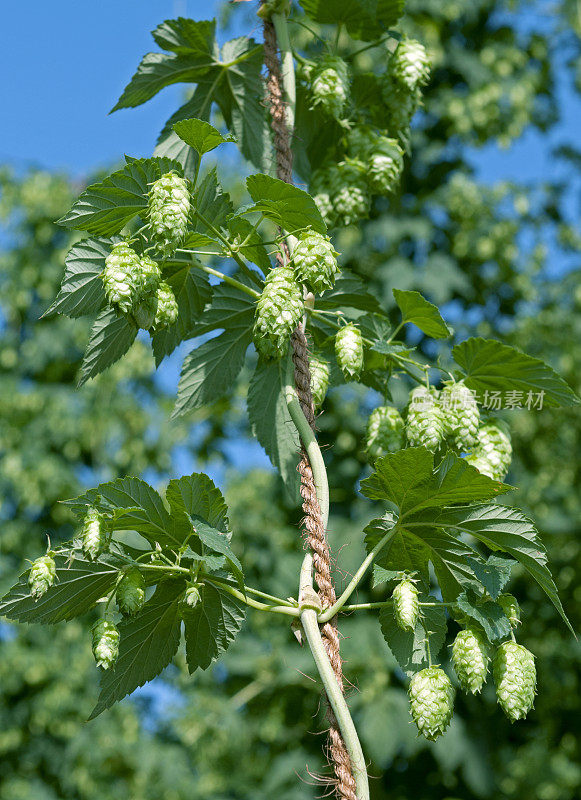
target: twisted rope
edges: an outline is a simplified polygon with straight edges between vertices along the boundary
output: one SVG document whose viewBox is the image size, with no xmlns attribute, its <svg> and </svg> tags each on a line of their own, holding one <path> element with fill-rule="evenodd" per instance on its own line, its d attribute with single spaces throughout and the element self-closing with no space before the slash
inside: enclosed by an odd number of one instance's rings
<svg viewBox="0 0 581 800">
<path fill-rule="evenodd" d="M 303 522 L 307 542 L 313 553 L 313 561 L 319 597 L 324 608 L 334 604 L 336 595 L 331 576 L 331 558 L 311 467 L 306 452 L 303 446 L 298 469 L 301 477 L 301 488 L 302 506 L 305 516 Z M 268 74 L 266 83 L 270 110 L 278 177 L 288 183 L 292 183 L 292 153 L 289 130 L 287 126 L 275 27 L 269 19 L 264 21 L 264 59 Z M 337 795 L 340 800 L 357 800 L 355 780 L 352 771 L 350 759 L 331 707 L 327 703 L 327 718 L 330 724 L 329 737 L 329 753 L 334 769 Z M 315 428 L 314 408 L 311 389 L 307 341 L 302 323 L 296 327 L 291 338 L 295 385 L 301 408 L 311 428 Z M 322 638 L 339 686 L 344 691 L 339 637 L 335 619 L 322 627 Z M 290 256 L 285 242 L 285 256 Z M 282 253 L 279 257 L 279 264 L 283 261 Z"/>
</svg>

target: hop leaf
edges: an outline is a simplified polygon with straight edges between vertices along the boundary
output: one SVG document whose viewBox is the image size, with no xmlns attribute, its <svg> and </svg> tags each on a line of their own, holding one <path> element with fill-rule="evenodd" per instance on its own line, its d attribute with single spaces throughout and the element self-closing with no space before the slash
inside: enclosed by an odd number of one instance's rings
<svg viewBox="0 0 581 800">
<path fill-rule="evenodd" d="M 449 679 L 442 669 L 438 667 L 428 667 L 415 674 L 411 679 L 408 692 L 410 701 L 411 713 L 420 733 L 428 739 L 433 741 L 446 730 L 452 717 L 454 696 L 454 689 Z"/>
<path fill-rule="evenodd" d="M 349 96 L 349 70 L 346 64 L 341 58 L 333 56 L 326 56 L 319 61 L 311 73 L 311 108 L 319 107 L 330 116 L 340 119 L 343 112 Z"/>
<path fill-rule="evenodd" d="M 272 358 L 279 358 L 285 353 L 288 341 L 293 330 L 301 319 L 303 312 L 303 302 L 301 290 L 295 279 L 293 271 L 286 267 L 277 267 L 268 274 L 261 296 L 258 301 L 255 318 L 254 331 L 254 342 L 257 349 L 262 355 Z"/>
<path fill-rule="evenodd" d="M 481 472 L 496 480 L 503 480 L 509 469 L 512 458 L 512 446 L 508 427 L 502 420 L 492 419 L 487 422 L 478 429 L 476 444 L 472 452 L 467 456 L 466 460 Z"/>
<path fill-rule="evenodd" d="M 162 281 L 159 285 L 156 296 L 156 310 L 153 327 L 156 330 L 170 326 L 176 322 L 178 315 L 178 305 L 173 290 L 166 282 Z"/>
<path fill-rule="evenodd" d="M 395 191 L 398 187 L 403 167 L 403 150 L 395 139 L 382 136 L 377 142 L 368 158 L 368 176 L 372 189 L 379 193 L 385 194 Z"/>
<path fill-rule="evenodd" d="M 446 435 L 452 437 L 458 450 L 463 452 L 473 447 L 477 443 L 478 430 L 480 422 L 480 415 L 477 403 L 471 390 L 462 382 L 446 385 L 440 394 L 439 400 L 442 411 Z"/>
<path fill-rule="evenodd" d="M 153 295 L 144 298 L 133 310 L 133 317 L 138 327 L 145 330 L 149 330 L 153 326 L 156 316 L 158 303 L 157 302 L 157 296 Z"/>
<path fill-rule="evenodd" d="M 108 302 L 122 311 L 127 313 L 131 310 L 136 300 L 140 295 L 142 280 L 140 259 L 133 249 L 124 243 L 119 243 L 113 247 L 110 254 L 106 257 L 105 266 L 102 276 L 105 292 Z"/>
<path fill-rule="evenodd" d="M 84 520 L 81 535 L 82 548 L 85 555 L 91 560 L 96 560 L 100 554 L 106 550 L 108 545 L 108 536 L 104 520 L 95 508 L 89 507 Z"/>
<path fill-rule="evenodd" d="M 393 78 L 411 91 L 429 82 L 431 62 L 424 47 L 417 40 L 403 38 L 389 60 L 388 71 Z"/>
<path fill-rule="evenodd" d="M 511 722 L 524 718 L 533 706 L 536 689 L 536 669 L 533 654 L 523 646 L 512 642 L 504 642 L 497 650 L 494 658 L 493 671 L 498 701 Z"/>
<path fill-rule="evenodd" d="M 338 330 L 335 339 L 335 350 L 337 361 L 344 375 L 347 380 L 358 378 L 363 366 L 363 342 L 361 332 L 352 322 Z"/>
<path fill-rule="evenodd" d="M 513 628 L 516 628 L 520 622 L 520 607 L 518 602 L 512 594 L 506 593 L 500 595 L 497 600 Z"/>
<path fill-rule="evenodd" d="M 117 659 L 119 651 L 119 632 L 114 624 L 107 620 L 101 619 L 96 622 L 92 630 L 92 649 L 97 665 L 106 670 L 114 665 Z"/>
<path fill-rule="evenodd" d="M 467 692 L 474 694 L 480 692 L 486 679 L 489 659 L 486 642 L 479 630 L 468 628 L 458 633 L 452 647 L 452 662 L 461 687 Z"/>
<path fill-rule="evenodd" d="M 393 591 L 392 597 L 394 602 L 394 614 L 397 625 L 403 630 L 414 631 L 416 626 L 419 614 L 419 608 L 418 591 L 412 580 L 405 578 L 397 584 Z"/>
<path fill-rule="evenodd" d="M 404 445 L 404 423 L 399 411 L 395 408 L 387 406 L 378 406 L 371 414 L 368 420 L 366 438 L 366 452 L 371 462 L 388 453 L 402 449 Z"/>
<path fill-rule="evenodd" d="M 148 212 L 153 242 L 158 252 L 165 257 L 171 255 L 186 235 L 190 208 L 190 195 L 187 180 L 171 172 L 165 174 L 153 183 L 149 193 L 148 202 Z"/>
<path fill-rule="evenodd" d="M 301 234 L 292 254 L 292 260 L 294 264 L 296 279 L 301 283 L 305 283 L 315 293 L 319 294 L 333 287 L 338 270 L 337 259 L 338 254 L 334 249 L 328 237 L 311 230 Z"/>
<path fill-rule="evenodd" d="M 124 615 L 131 616 L 141 609 L 145 601 L 145 581 L 143 575 L 137 568 L 133 568 L 126 573 L 121 579 L 117 587 L 116 594 L 116 601 L 120 612 Z"/>
<path fill-rule="evenodd" d="M 425 387 L 419 386 L 410 393 L 407 413 L 406 434 L 409 444 L 413 446 L 423 446 L 433 451 L 437 449 L 444 438 L 445 432 L 442 412 L 437 402 L 437 396 Z"/>
<path fill-rule="evenodd" d="M 31 595 L 36 600 L 43 596 L 54 583 L 56 575 L 56 566 L 52 556 L 46 555 L 36 559 L 32 564 L 28 579 Z"/>
<path fill-rule="evenodd" d="M 325 360 L 320 358 L 315 355 L 310 355 L 309 362 L 311 381 L 311 392 L 315 409 L 321 406 L 325 398 L 329 384 L 330 370 L 329 364 Z"/>
</svg>

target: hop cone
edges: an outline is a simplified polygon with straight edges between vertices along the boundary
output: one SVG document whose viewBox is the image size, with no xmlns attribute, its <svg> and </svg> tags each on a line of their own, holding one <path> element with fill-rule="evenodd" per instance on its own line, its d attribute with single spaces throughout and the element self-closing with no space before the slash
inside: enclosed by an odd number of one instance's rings
<svg viewBox="0 0 581 800">
<path fill-rule="evenodd" d="M 525 717 L 533 705 L 536 688 L 536 671 L 533 654 L 524 647 L 513 642 L 504 642 L 497 650 L 494 658 L 493 671 L 497 697 L 499 703 L 508 717 L 512 722 Z"/>
<path fill-rule="evenodd" d="M 367 423 L 366 446 L 366 451 L 371 462 L 385 454 L 404 448 L 404 423 L 399 411 L 395 408 L 387 406 L 378 406 L 371 414 Z"/>
<path fill-rule="evenodd" d="M 426 387 L 420 386 L 411 391 L 410 395 L 407 413 L 406 433 L 409 444 L 413 446 L 423 446 L 433 451 L 437 449 L 444 437 L 444 424 L 441 411 L 436 398 Z"/>
<path fill-rule="evenodd" d="M 32 597 L 36 600 L 43 596 L 54 583 L 56 575 L 56 566 L 52 556 L 46 555 L 36 559 L 32 564 L 28 579 L 29 586 Z"/>
<path fill-rule="evenodd" d="M 190 608 L 194 608 L 200 603 L 201 597 L 199 587 L 195 585 L 191 585 L 186 588 L 183 599 L 183 604 Z"/>
<path fill-rule="evenodd" d="M 84 519 L 81 535 L 82 547 L 84 554 L 91 560 L 97 559 L 100 554 L 105 551 L 108 545 L 108 537 L 106 528 L 103 519 L 97 510 L 93 507 L 89 507 Z"/>
<path fill-rule="evenodd" d="M 437 737 L 445 731 L 451 719 L 453 711 L 454 691 L 452 684 L 442 669 L 438 667 L 428 667 L 415 674 L 411 679 L 408 692 L 411 706 L 411 713 L 420 733 L 430 740 L 435 741 Z"/>
<path fill-rule="evenodd" d="M 397 584 L 393 591 L 392 597 L 394 602 L 394 614 L 397 625 L 403 630 L 414 631 L 418 620 L 419 612 L 418 590 L 410 579 L 405 578 Z"/>
<path fill-rule="evenodd" d="M 336 219 L 336 215 L 332 198 L 339 185 L 337 164 L 331 164 L 317 170 L 313 175 L 310 187 L 310 191 L 327 226 L 332 228 Z"/>
<path fill-rule="evenodd" d="M 178 315 L 178 305 L 173 290 L 166 282 L 162 281 L 157 289 L 156 302 L 156 311 L 153 326 L 156 330 L 170 326 L 176 322 Z"/>
<path fill-rule="evenodd" d="M 311 392 L 315 409 L 321 406 L 325 398 L 329 384 L 330 370 L 328 362 L 312 354 L 309 359 L 311 386 Z"/>
<path fill-rule="evenodd" d="M 353 162 L 345 161 L 338 164 L 337 169 L 331 189 L 331 194 L 334 210 L 339 222 L 344 225 L 348 225 L 368 215 L 370 206 L 370 199 L 367 185 L 365 164 L 361 162 Z"/>
<path fill-rule="evenodd" d="M 320 60 L 311 73 L 311 107 L 314 108 L 318 106 L 328 114 L 336 118 L 340 118 L 342 114 L 349 95 L 349 71 L 345 62 L 340 57 L 328 56 Z"/>
<path fill-rule="evenodd" d="M 118 584 L 116 592 L 116 601 L 120 612 L 124 615 L 131 616 L 141 609 L 145 601 L 145 583 L 142 573 L 137 569 L 130 569 L 123 577 Z"/>
<path fill-rule="evenodd" d="M 140 259 L 133 249 L 123 242 L 114 246 L 110 254 L 106 257 L 105 268 L 102 275 L 106 297 L 109 303 L 124 312 L 129 312 L 140 295 L 142 279 Z"/>
<path fill-rule="evenodd" d="M 470 628 L 458 632 L 452 647 L 452 662 L 461 687 L 467 692 L 474 694 L 480 692 L 486 679 L 489 660 L 486 641 L 479 631 Z"/>
<path fill-rule="evenodd" d="M 514 629 L 520 622 L 520 607 L 518 602 L 515 597 L 511 594 L 506 593 L 499 596 L 497 601 Z"/>
<path fill-rule="evenodd" d="M 420 93 L 417 89 L 413 92 L 397 83 L 390 74 L 386 73 L 382 81 L 382 94 L 385 110 L 386 123 L 389 135 L 407 142 L 409 135 L 409 127 L 413 116 L 420 102 Z"/>
<path fill-rule="evenodd" d="M 410 92 L 418 87 L 427 83 L 429 79 L 431 63 L 425 49 L 418 41 L 406 38 L 401 40 L 390 60 L 388 70 L 395 80 L 404 85 Z"/>
<path fill-rule="evenodd" d="M 382 136 L 368 158 L 368 176 L 372 189 L 379 193 L 386 194 L 397 190 L 403 166 L 403 151 L 396 140 Z"/>
<path fill-rule="evenodd" d="M 114 665 L 117 659 L 119 651 L 119 632 L 114 624 L 108 620 L 101 619 L 96 622 L 92 629 L 92 649 L 97 665 L 104 669 L 108 669 Z"/>
<path fill-rule="evenodd" d="M 335 339 L 335 350 L 337 361 L 341 369 L 344 376 L 347 380 L 358 377 L 363 367 L 363 344 L 361 332 L 352 322 L 338 330 Z"/>
<path fill-rule="evenodd" d="M 462 452 L 470 449 L 476 444 L 480 417 L 478 406 L 473 394 L 463 382 L 446 385 L 441 393 L 439 399 L 444 421 L 446 435 L 452 437 L 456 448 Z"/>
<path fill-rule="evenodd" d="M 348 154 L 351 158 L 365 162 L 375 147 L 380 138 L 375 130 L 369 126 L 365 125 L 358 125 L 349 131 L 347 138 L 347 150 Z"/>
<path fill-rule="evenodd" d="M 490 420 L 478 429 L 476 444 L 471 454 L 467 456 L 466 460 L 481 472 L 496 480 L 503 480 L 510 466 L 512 455 L 512 448 L 509 430 L 506 424 L 500 420 Z"/>
<path fill-rule="evenodd" d="M 138 295 L 142 297 L 155 293 L 161 278 L 161 271 L 157 263 L 146 254 L 143 254 L 139 260 Z"/>
<path fill-rule="evenodd" d="M 133 317 L 138 327 L 145 330 L 149 330 L 153 326 L 156 316 L 158 303 L 156 294 L 143 298 L 133 310 Z"/>
<path fill-rule="evenodd" d="M 186 235 L 190 205 L 190 194 L 186 180 L 173 173 L 166 173 L 161 178 L 154 182 L 150 190 L 148 200 L 148 212 L 153 241 L 158 252 L 165 257 L 171 255 Z"/>
<path fill-rule="evenodd" d="M 320 294 L 334 285 L 335 278 L 339 271 L 336 258 L 338 254 L 334 249 L 329 238 L 313 231 L 307 231 L 302 233 L 292 253 L 296 279 L 300 283 L 305 283 L 315 293 Z"/>
<path fill-rule="evenodd" d="M 268 274 L 261 296 L 258 301 L 257 305 L 254 328 L 254 342 L 257 349 L 264 356 L 274 358 L 281 357 L 285 352 L 290 335 L 302 317 L 303 311 L 303 302 L 301 290 L 295 279 L 293 271 L 286 267 L 277 267 Z"/>
</svg>

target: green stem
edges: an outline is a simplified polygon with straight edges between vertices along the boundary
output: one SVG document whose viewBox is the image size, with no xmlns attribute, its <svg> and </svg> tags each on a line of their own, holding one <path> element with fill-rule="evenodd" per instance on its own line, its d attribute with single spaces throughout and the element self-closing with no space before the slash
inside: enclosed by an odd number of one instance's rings
<svg viewBox="0 0 581 800">
<path fill-rule="evenodd" d="M 296 88 L 294 64 L 293 57 L 288 28 L 286 14 L 273 13 L 271 18 L 274 25 L 281 56 L 282 76 L 285 93 L 286 109 L 286 120 L 291 136 L 294 130 L 296 102 Z"/>
<path fill-rule="evenodd" d="M 207 218 L 196 209 L 194 209 L 194 213 L 198 218 L 222 243 L 225 247 L 229 256 L 234 260 L 245 274 L 254 281 L 256 281 L 257 277 L 238 253 L 232 249 L 230 242 Z"/>
<path fill-rule="evenodd" d="M 380 609 L 392 605 L 393 601 L 392 599 L 387 599 L 389 600 L 382 601 L 344 605 L 341 610 L 344 613 L 361 610 L 369 610 Z M 456 605 L 453 603 L 429 602 L 420 602 L 419 607 L 450 607 Z"/>
<path fill-rule="evenodd" d="M 255 298 L 260 298 L 260 293 L 232 277 L 199 262 L 192 262 L 191 266 L 213 276 L 217 277 L 226 283 Z"/>
<path fill-rule="evenodd" d="M 245 593 L 249 593 L 261 598 L 269 600 L 276 605 L 283 605 L 295 608 L 297 607 L 296 601 L 292 602 L 261 591 L 245 585 L 244 588 Z M 229 586 L 233 586 L 232 582 L 225 578 L 212 575 L 209 575 L 214 583 L 222 583 Z"/>
<path fill-rule="evenodd" d="M 255 609 L 267 612 L 281 614 L 295 617 L 299 617 L 299 609 L 288 605 L 278 606 L 271 605 L 259 602 L 254 600 L 228 584 L 223 583 L 215 580 L 210 576 L 204 574 L 202 579 L 205 582 L 220 588 L 247 605 Z"/>
</svg>

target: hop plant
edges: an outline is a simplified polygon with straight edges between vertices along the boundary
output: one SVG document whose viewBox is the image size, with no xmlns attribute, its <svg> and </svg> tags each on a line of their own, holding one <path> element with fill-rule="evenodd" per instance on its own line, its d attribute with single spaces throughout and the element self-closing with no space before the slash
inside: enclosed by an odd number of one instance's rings
<svg viewBox="0 0 581 800">
<path fill-rule="evenodd" d="M 315 293 L 319 294 L 333 287 L 338 270 L 337 259 L 338 254 L 333 247 L 329 238 L 314 231 L 309 230 L 302 233 L 292 252 L 292 259 L 294 266 L 296 279 L 300 283 L 305 283 Z"/>
<path fill-rule="evenodd" d="M 387 406 L 380 406 L 373 410 L 368 419 L 366 434 L 366 452 L 371 462 L 385 454 L 404 448 L 404 423 L 399 411 L 395 408 Z"/>
<path fill-rule="evenodd" d="M 89 507 L 84 519 L 81 535 L 82 548 L 85 555 L 91 560 L 97 559 L 99 555 L 107 549 L 108 543 L 108 536 L 105 523 L 100 513 L 94 507 Z"/>
<path fill-rule="evenodd" d="M 165 257 L 171 255 L 184 238 L 186 234 L 191 201 L 187 181 L 173 172 L 162 175 L 151 187 L 148 198 L 148 215 L 154 244 L 158 252 Z"/>
<path fill-rule="evenodd" d="M 511 722 L 524 718 L 533 706 L 536 689 L 536 669 L 533 654 L 522 645 L 509 641 L 500 645 L 495 654 L 493 666 L 493 672 L 498 701 Z"/>
<path fill-rule="evenodd" d="M 135 321 L 139 328 L 146 330 L 149 330 L 153 325 L 155 320 L 157 309 L 157 295 L 153 295 L 143 298 L 133 310 L 132 314 Z"/>
<path fill-rule="evenodd" d="M 335 350 L 337 361 L 346 380 L 357 379 L 363 367 L 363 356 L 364 356 L 362 335 L 360 331 L 353 323 L 349 323 L 338 331 L 335 338 Z"/>
<path fill-rule="evenodd" d="M 412 580 L 408 578 L 404 578 L 396 586 L 393 591 L 392 596 L 394 603 L 394 614 L 397 625 L 403 630 L 414 631 L 419 617 L 419 608 L 418 591 Z"/>
<path fill-rule="evenodd" d="M 443 440 L 445 434 L 443 416 L 437 401 L 437 396 L 423 386 L 418 386 L 410 393 L 407 412 L 406 434 L 409 444 L 413 446 L 423 446 L 431 450 L 435 451 Z"/>
<path fill-rule="evenodd" d="M 430 75 L 431 62 L 424 47 L 416 40 L 404 38 L 400 42 L 390 59 L 388 67 L 389 74 L 398 82 L 404 85 L 408 90 L 412 91 L 428 82 Z"/>
<path fill-rule="evenodd" d="M 420 733 L 430 740 L 435 741 L 439 735 L 443 734 L 448 726 L 453 713 L 454 691 L 452 684 L 443 670 L 438 667 L 428 667 L 413 675 L 411 679 L 408 692 L 410 701 L 412 716 Z"/>
<path fill-rule="evenodd" d="M 470 449 L 476 444 L 480 419 L 478 406 L 473 394 L 462 381 L 445 386 L 440 394 L 439 400 L 442 411 L 446 435 L 452 438 L 457 449 L 462 452 Z"/>
<path fill-rule="evenodd" d="M 120 580 L 116 591 L 116 601 L 120 612 L 126 616 L 131 616 L 141 609 L 145 601 L 145 581 L 141 572 L 136 568 L 128 571 Z"/>
<path fill-rule="evenodd" d="M 167 327 L 175 323 L 178 317 L 178 304 L 172 288 L 163 280 L 159 285 L 156 296 L 156 311 L 152 327 L 156 330 Z"/>
<path fill-rule="evenodd" d="M 183 604 L 189 608 L 194 608 L 201 602 L 201 597 L 198 585 L 191 585 L 186 588 L 183 599 Z"/>
<path fill-rule="evenodd" d="M 367 185 L 365 164 L 358 161 L 345 161 L 338 164 L 334 185 L 331 186 L 332 192 L 331 196 L 334 210 L 339 222 L 344 225 L 348 225 L 368 215 L 370 206 L 370 199 Z"/>
<path fill-rule="evenodd" d="M 310 91 L 312 108 L 319 107 L 326 113 L 333 117 L 340 119 L 342 115 L 349 96 L 349 70 L 346 64 L 341 58 L 334 56 L 324 56 L 311 72 L 311 84 Z"/>
<path fill-rule="evenodd" d="M 292 269 L 285 267 L 278 267 L 271 270 L 266 279 L 265 284 L 257 305 L 254 328 L 254 342 L 257 349 L 262 355 L 272 358 L 278 358 L 284 355 L 290 335 L 302 317 L 303 311 L 303 302 L 301 290 L 295 279 Z"/>
<path fill-rule="evenodd" d="M 467 692 L 474 694 L 480 692 L 486 679 L 489 659 L 486 641 L 478 630 L 469 627 L 458 633 L 452 647 L 452 662 L 461 687 Z"/>
<path fill-rule="evenodd" d="M 409 127 L 413 116 L 420 103 L 421 95 L 419 88 L 412 92 L 395 81 L 390 74 L 386 73 L 382 80 L 382 95 L 385 111 L 386 124 L 389 135 L 407 144 L 409 140 Z"/>
<path fill-rule="evenodd" d="M 140 295 L 142 282 L 141 265 L 139 257 L 131 247 L 124 243 L 119 243 L 114 246 L 105 261 L 105 268 L 102 275 L 106 297 L 109 303 L 124 312 L 129 312 Z"/>
<path fill-rule="evenodd" d="M 95 624 L 92 629 L 92 649 L 96 664 L 106 670 L 113 666 L 117 659 L 119 651 L 119 632 L 114 624 L 108 620 L 100 619 Z"/>
<path fill-rule="evenodd" d="M 500 595 L 498 598 L 498 602 L 513 628 L 516 628 L 520 622 L 520 607 L 518 602 L 512 594 L 506 593 Z"/>
<path fill-rule="evenodd" d="M 321 406 L 325 398 L 329 386 L 330 370 L 328 362 L 321 358 L 311 354 L 309 358 L 311 389 L 312 396 L 315 409 Z"/>
<path fill-rule="evenodd" d="M 496 480 L 503 480 L 509 469 L 512 457 L 512 448 L 509 430 L 506 424 L 502 420 L 491 419 L 478 429 L 476 445 L 470 454 L 466 457 L 467 462 L 474 466 L 482 473 Z"/>
<path fill-rule="evenodd" d="M 380 138 L 375 130 L 369 126 L 360 124 L 351 129 L 347 135 L 346 139 L 348 156 L 352 159 L 359 160 L 365 162 L 375 147 L 379 138 Z"/>
<path fill-rule="evenodd" d="M 139 260 L 138 286 L 137 289 L 139 297 L 144 297 L 152 294 L 156 291 L 161 278 L 161 271 L 157 263 L 151 258 L 147 254 L 143 254 Z"/>
<path fill-rule="evenodd" d="M 35 601 L 42 597 L 55 582 L 56 574 L 56 567 L 54 559 L 49 554 L 36 559 L 32 564 L 28 579 L 28 583 L 31 594 Z"/>
<path fill-rule="evenodd" d="M 336 164 L 332 163 L 325 166 L 317 170 L 313 175 L 310 187 L 310 191 L 317 206 L 327 226 L 331 227 L 335 224 L 336 216 L 332 198 L 334 193 L 339 187 L 339 172 Z"/>
<path fill-rule="evenodd" d="M 403 167 L 403 150 L 395 139 L 381 136 L 368 158 L 368 176 L 372 189 L 379 193 L 385 194 L 395 191 L 398 187 Z"/>
</svg>

